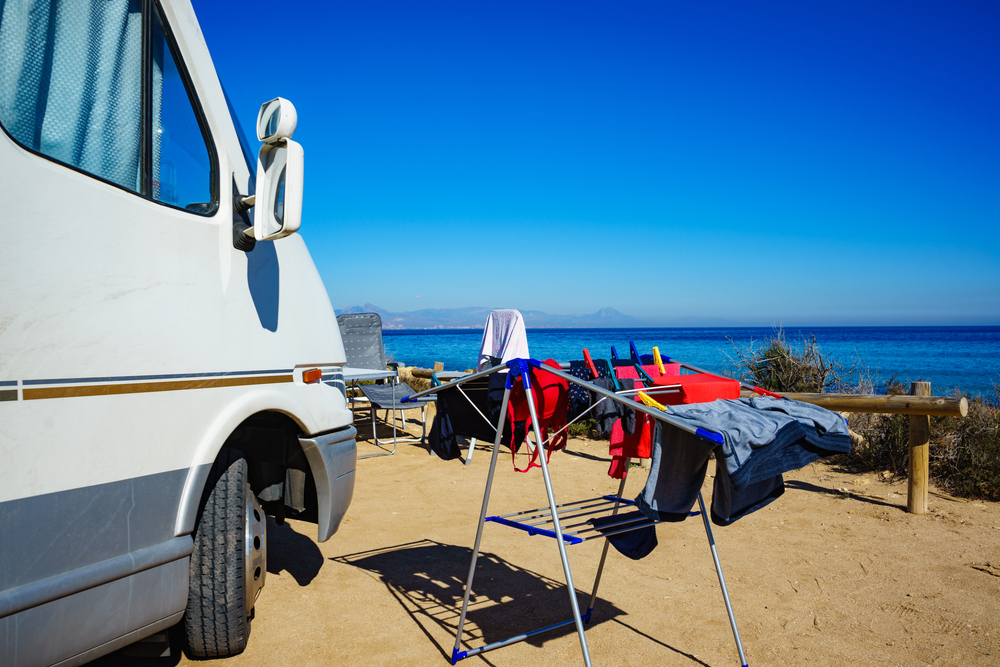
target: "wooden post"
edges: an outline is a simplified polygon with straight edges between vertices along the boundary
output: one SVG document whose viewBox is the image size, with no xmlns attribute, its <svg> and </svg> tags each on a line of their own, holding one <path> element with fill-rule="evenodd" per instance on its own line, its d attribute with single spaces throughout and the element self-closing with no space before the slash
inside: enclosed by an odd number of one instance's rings
<svg viewBox="0 0 1000 667">
<path fill-rule="evenodd" d="M 927 514 L 927 509 L 929 478 L 929 447 L 930 417 L 926 415 L 919 415 L 911 414 L 909 428 L 909 459 L 907 512 L 917 514 Z M 931 384 L 927 382 L 911 382 L 910 396 L 931 396 Z"/>
</svg>

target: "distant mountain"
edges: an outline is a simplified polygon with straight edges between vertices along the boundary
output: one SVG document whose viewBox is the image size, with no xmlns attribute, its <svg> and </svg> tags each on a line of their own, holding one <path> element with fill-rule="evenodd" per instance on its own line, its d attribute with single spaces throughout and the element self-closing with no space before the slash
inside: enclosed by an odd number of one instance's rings
<svg viewBox="0 0 1000 667">
<path fill-rule="evenodd" d="M 471 307 L 452 309 L 427 309 L 405 312 L 391 312 L 370 303 L 360 306 L 353 306 L 340 310 L 335 310 L 336 314 L 349 313 L 374 312 L 380 315 L 384 329 L 445 329 L 482 328 L 492 308 L 478 307 Z M 553 315 L 538 311 L 521 311 L 527 328 L 599 328 L 638 327 L 649 326 L 648 323 L 622 313 L 609 307 L 588 315 Z"/>
</svg>

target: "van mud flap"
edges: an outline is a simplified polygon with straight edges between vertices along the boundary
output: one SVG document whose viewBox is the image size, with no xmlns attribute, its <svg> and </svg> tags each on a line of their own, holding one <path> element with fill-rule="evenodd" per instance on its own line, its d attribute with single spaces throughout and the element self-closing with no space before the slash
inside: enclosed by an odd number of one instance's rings
<svg viewBox="0 0 1000 667">
<path fill-rule="evenodd" d="M 318 506 L 318 542 L 325 542 L 336 532 L 352 500 L 355 481 L 355 472 L 357 456 L 356 435 L 356 428 L 350 426 L 343 429 L 323 434 L 299 438 L 299 442 L 309 464 L 316 486 Z"/>
</svg>

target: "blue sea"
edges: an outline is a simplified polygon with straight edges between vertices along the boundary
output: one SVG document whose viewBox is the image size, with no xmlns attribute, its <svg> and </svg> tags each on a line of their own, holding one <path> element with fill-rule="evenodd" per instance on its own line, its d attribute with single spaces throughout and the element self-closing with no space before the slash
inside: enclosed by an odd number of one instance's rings
<svg viewBox="0 0 1000 667">
<path fill-rule="evenodd" d="M 895 375 L 899 381 L 930 381 L 934 395 L 949 394 L 957 388 L 973 395 L 994 393 L 1000 384 L 1000 327 L 979 326 L 975 327 L 831 327 L 785 328 L 786 341 L 797 347 L 814 336 L 822 352 L 848 368 L 855 362 L 867 369 L 878 384 Z M 762 343 L 775 334 L 772 328 L 643 328 L 639 329 L 527 329 L 529 348 L 533 358 L 566 361 L 582 358 L 582 349 L 586 347 L 594 358 L 609 358 L 612 345 L 621 357 L 628 357 L 630 340 L 634 342 L 640 354 L 650 354 L 653 346 L 658 346 L 662 355 L 716 372 L 733 374 L 736 368 L 734 348 Z M 395 360 L 410 366 L 431 367 L 435 361 L 443 362 L 446 370 L 463 370 L 475 367 L 482 336 L 482 330 L 384 330 L 385 351 Z"/>
</svg>

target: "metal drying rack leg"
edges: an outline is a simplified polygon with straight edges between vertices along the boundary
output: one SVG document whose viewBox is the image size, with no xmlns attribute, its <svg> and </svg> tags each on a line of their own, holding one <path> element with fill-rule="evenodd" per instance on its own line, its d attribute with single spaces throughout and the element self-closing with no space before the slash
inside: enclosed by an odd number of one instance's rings
<svg viewBox="0 0 1000 667">
<path fill-rule="evenodd" d="M 549 505 L 552 515 L 553 529 L 564 571 L 571 605 L 586 667 L 592 667 L 585 634 L 584 624 L 580 611 L 559 519 L 546 458 L 545 443 L 541 435 L 528 373 L 524 372 L 522 376 L 525 388 L 528 407 L 535 433 L 538 450 L 538 457 L 542 470 Z"/>
<path fill-rule="evenodd" d="M 567 587 L 574 619 L 555 624 L 477 648 L 461 651 L 461 639 L 467 614 L 484 525 L 500 446 L 505 423 L 511 387 L 509 381 L 502 400 L 501 413 L 492 455 L 469 573 L 451 661 L 453 665 L 464 658 L 515 643 L 544 632 L 575 623 L 577 630 L 585 665 L 591 667 L 590 657 L 585 634 L 584 619 L 580 612 L 564 542 L 545 454 L 545 442 L 541 436 L 528 374 L 526 370 L 521 377 L 526 393 L 526 400 L 534 427 L 538 456 L 541 466 L 559 552 L 567 583 Z"/>
<path fill-rule="evenodd" d="M 605 538 L 601 557 L 595 580 L 591 598 L 586 615 L 588 623 L 595 607 L 599 587 L 610 544 L 609 540 Z M 622 497 L 627 479 L 629 466 L 631 459 L 626 457 L 625 464 L 625 474 L 621 480 L 617 494 L 618 499 Z M 612 511 L 612 516 L 617 514 L 621 504 L 620 502 L 616 502 Z"/>
<path fill-rule="evenodd" d="M 722 570 L 710 524 L 702 494 L 699 490 L 698 497 L 698 501 L 712 554 L 721 589 L 724 599 L 729 619 L 734 636 L 742 667 L 747 667 L 747 662 L 737 627 L 731 603 Z"/>
<path fill-rule="evenodd" d="M 466 651 L 460 651 L 461 640 L 469 604 L 478 556 L 480 551 L 481 541 L 486 516 L 503 432 L 511 389 L 509 385 L 505 390 L 502 401 L 499 423 L 493 449 L 474 546 L 459 622 L 456 631 L 456 640 L 451 659 L 452 666 L 456 664 L 458 660 L 483 651 L 489 647 L 483 647 Z"/>
</svg>

